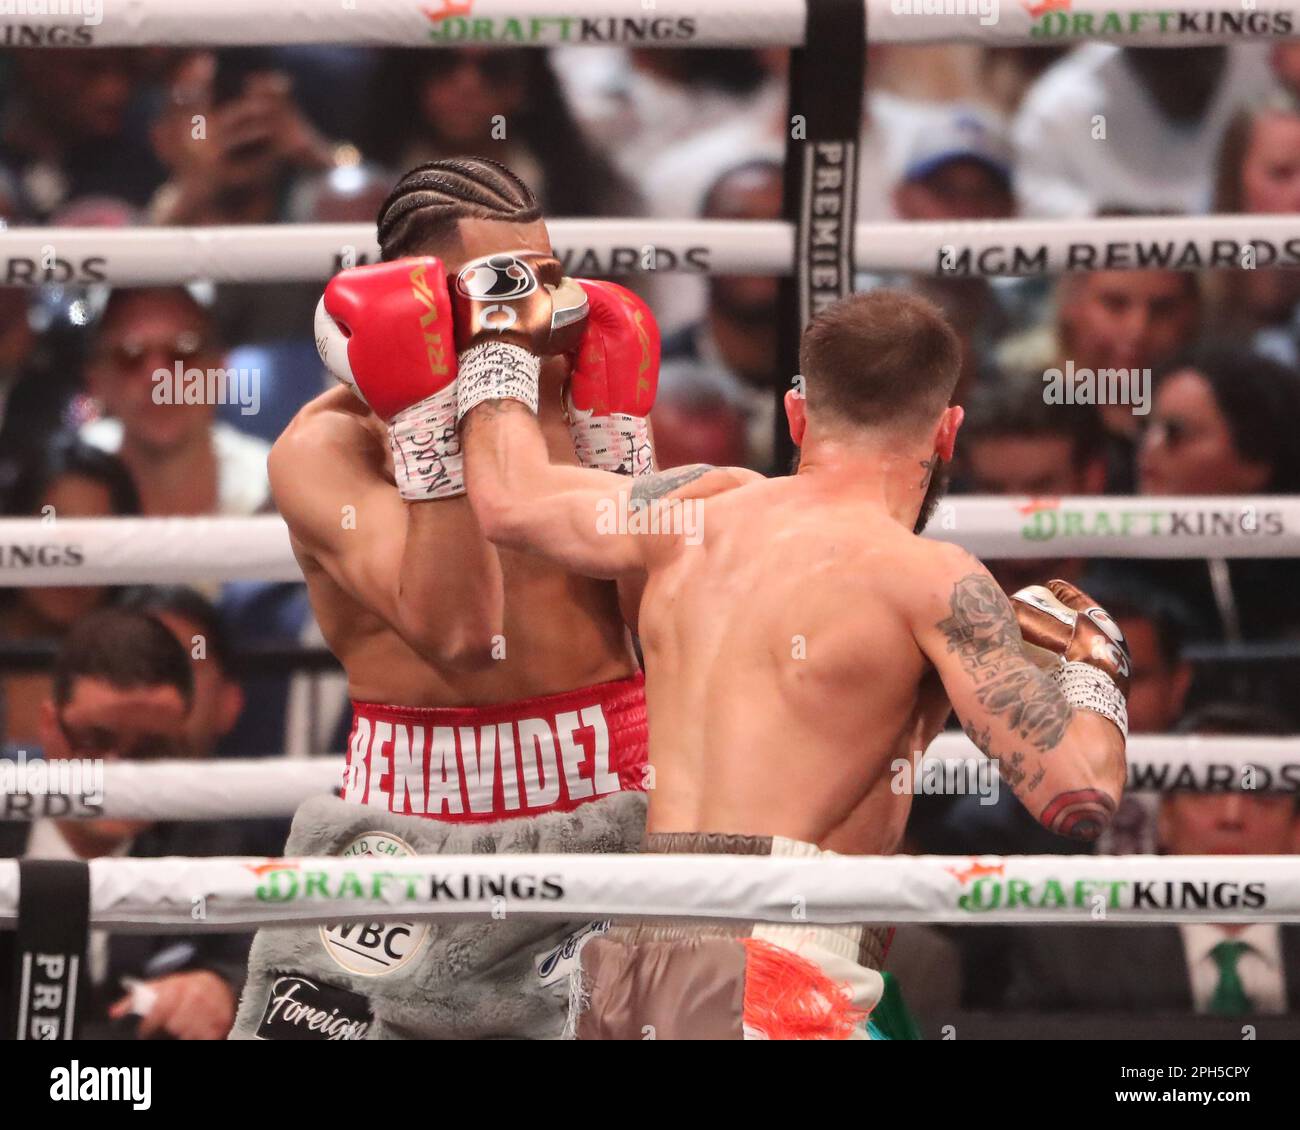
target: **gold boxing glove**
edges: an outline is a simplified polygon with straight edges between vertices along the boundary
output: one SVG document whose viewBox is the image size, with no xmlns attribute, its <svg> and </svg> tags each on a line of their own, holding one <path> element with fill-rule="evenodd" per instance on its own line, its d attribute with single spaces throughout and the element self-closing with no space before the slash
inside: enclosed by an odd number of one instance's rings
<svg viewBox="0 0 1300 1130">
<path fill-rule="evenodd" d="M 1118 625 L 1092 598 L 1068 582 L 1053 579 L 1045 586 L 1030 586 L 1015 593 L 1011 599 L 1029 657 L 1049 672 L 1073 707 L 1094 711 L 1110 719 L 1127 738 L 1126 700 L 1130 685 L 1131 667 L 1127 646 Z"/>
<path fill-rule="evenodd" d="M 561 265 L 554 257 L 521 251 L 491 254 L 464 264 L 450 287 L 459 364 L 458 413 L 460 419 L 481 400 L 517 399 L 536 412 L 541 358 L 577 348 L 587 311 L 586 292 L 574 281 L 560 276 Z"/>
</svg>

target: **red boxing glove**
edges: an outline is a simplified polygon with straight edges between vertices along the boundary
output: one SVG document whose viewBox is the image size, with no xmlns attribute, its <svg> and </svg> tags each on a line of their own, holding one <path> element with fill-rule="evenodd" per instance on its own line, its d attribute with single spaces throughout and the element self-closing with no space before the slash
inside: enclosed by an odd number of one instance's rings
<svg viewBox="0 0 1300 1130">
<path fill-rule="evenodd" d="M 653 313 L 637 295 L 622 286 L 604 281 L 577 280 L 587 293 L 588 309 L 586 328 L 566 390 L 564 405 L 576 453 L 583 466 L 638 476 L 653 472 L 653 456 L 647 419 L 656 395 L 660 361 L 660 335 Z"/>
<path fill-rule="evenodd" d="M 315 334 L 319 354 L 331 373 L 388 423 L 396 483 L 403 498 L 413 502 L 464 494 L 462 457 L 456 427 L 458 365 L 455 351 L 451 304 L 444 265 L 434 257 L 418 257 L 346 270 L 331 279 L 316 309 Z"/>
</svg>

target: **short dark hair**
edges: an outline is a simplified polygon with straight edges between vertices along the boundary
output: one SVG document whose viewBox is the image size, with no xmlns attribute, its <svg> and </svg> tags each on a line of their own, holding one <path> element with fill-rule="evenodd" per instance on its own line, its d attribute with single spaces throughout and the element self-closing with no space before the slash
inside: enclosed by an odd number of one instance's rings
<svg viewBox="0 0 1300 1130">
<path fill-rule="evenodd" d="M 841 298 L 817 314 L 803 332 L 799 361 L 812 414 L 826 412 L 858 425 L 916 425 L 939 413 L 948 403 L 958 380 L 962 353 L 959 338 L 937 306 L 922 297 L 902 291 L 880 289 Z"/>
<path fill-rule="evenodd" d="M 196 626 L 204 638 L 206 653 L 228 675 L 231 670 L 231 651 L 229 637 L 220 612 L 215 605 L 198 591 L 188 586 L 176 584 L 172 585 L 143 585 L 130 588 L 118 599 L 117 607 L 157 617 L 164 614 L 176 616 Z"/>
<path fill-rule="evenodd" d="M 98 483 L 107 491 L 113 514 L 119 516 L 137 516 L 142 512 L 138 491 L 126 466 L 119 458 L 84 442 L 71 433 L 57 433 L 34 458 L 20 469 L 6 500 L 3 513 L 7 516 L 33 516 L 39 513 L 43 499 L 56 481 L 66 477 L 79 477 Z"/>
<path fill-rule="evenodd" d="M 755 158 L 728 167 L 716 176 L 706 190 L 700 210 L 701 216 L 708 218 L 728 218 L 720 215 L 720 196 L 729 183 L 749 175 L 774 177 L 780 184 L 784 175 L 784 167 L 782 163 L 771 159 Z"/>
<path fill-rule="evenodd" d="M 95 333 L 100 334 L 128 306 L 141 300 L 160 299 L 167 301 L 178 301 L 190 307 L 208 327 L 209 338 L 204 344 L 208 346 L 215 344 L 216 329 L 209 309 L 186 286 L 150 286 L 134 287 L 118 286 L 111 289 L 95 323 Z"/>
<path fill-rule="evenodd" d="M 1272 473 L 1264 490 L 1276 493 L 1300 493 L 1300 446 L 1294 438 L 1295 421 L 1300 418 L 1300 376 L 1295 369 L 1231 341 L 1209 341 L 1160 367 L 1155 374 L 1155 387 L 1174 374 L 1191 371 L 1201 376 L 1209 385 L 1218 409 L 1225 419 L 1235 450 L 1243 459 L 1268 465 Z"/>
<path fill-rule="evenodd" d="M 193 679 L 187 652 L 161 622 L 145 613 L 114 608 L 95 612 L 80 620 L 64 637 L 53 666 L 53 696 L 56 705 L 63 708 L 71 699 L 76 681 L 83 678 L 100 679 L 121 690 L 167 685 L 176 689 L 188 708 L 193 702 Z"/>
<path fill-rule="evenodd" d="M 454 238 L 456 226 L 461 219 L 486 219 L 528 224 L 541 218 L 540 204 L 528 186 L 507 167 L 489 159 L 466 156 L 429 161 L 410 170 L 399 181 L 380 208 L 377 219 L 378 239 L 383 261 L 434 251 L 436 244 Z"/>
<path fill-rule="evenodd" d="M 1067 439 L 1072 447 L 1072 464 L 1078 468 L 1101 455 L 1106 435 L 1096 406 L 1076 404 L 1047 404 L 1042 383 L 1031 374 L 1016 372 L 1002 374 L 977 385 L 965 402 L 965 415 L 961 438 L 966 446 L 983 439 L 1057 437 Z"/>
</svg>

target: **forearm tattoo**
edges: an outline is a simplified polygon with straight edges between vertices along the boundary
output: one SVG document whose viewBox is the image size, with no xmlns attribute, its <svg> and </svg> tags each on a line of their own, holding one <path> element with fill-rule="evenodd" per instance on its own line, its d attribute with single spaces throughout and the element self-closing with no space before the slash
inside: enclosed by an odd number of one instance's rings
<svg viewBox="0 0 1300 1130">
<path fill-rule="evenodd" d="M 492 400 L 480 401 L 460 422 L 460 428 L 463 435 L 486 426 L 491 418 L 514 414 L 523 414 L 531 417 L 535 415 L 525 404 L 513 399 Z"/>
<path fill-rule="evenodd" d="M 957 654 L 961 664 L 976 684 L 976 698 L 990 714 L 1003 717 L 1015 736 L 1029 745 L 1027 750 L 995 750 L 990 730 L 970 725 L 966 734 L 983 753 L 998 763 L 1001 776 L 1023 800 L 1044 782 L 1046 771 L 1040 759 L 1059 745 L 1074 714 L 1057 685 L 1026 658 L 1021 647 L 1021 638 L 1010 603 L 999 587 L 985 574 L 971 574 L 956 583 L 950 601 L 951 614 L 938 624 L 946 639 L 948 652 Z M 1051 798 L 1038 814 L 1039 823 L 1056 834 L 1089 841 L 1096 839 L 1115 809 L 1110 797 L 1096 789 L 1079 789 Z"/>
</svg>

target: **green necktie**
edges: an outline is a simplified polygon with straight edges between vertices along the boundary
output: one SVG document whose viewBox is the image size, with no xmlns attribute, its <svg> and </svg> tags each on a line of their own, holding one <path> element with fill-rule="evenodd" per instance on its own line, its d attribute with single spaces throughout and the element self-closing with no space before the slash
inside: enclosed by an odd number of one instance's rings
<svg viewBox="0 0 1300 1130">
<path fill-rule="evenodd" d="M 1238 969 L 1241 956 L 1253 948 L 1243 941 L 1221 941 L 1209 952 L 1218 969 L 1219 978 L 1209 1005 L 1209 1012 L 1214 1015 L 1225 1016 L 1238 1016 L 1252 1012 L 1253 1003 L 1245 991 Z"/>
</svg>

